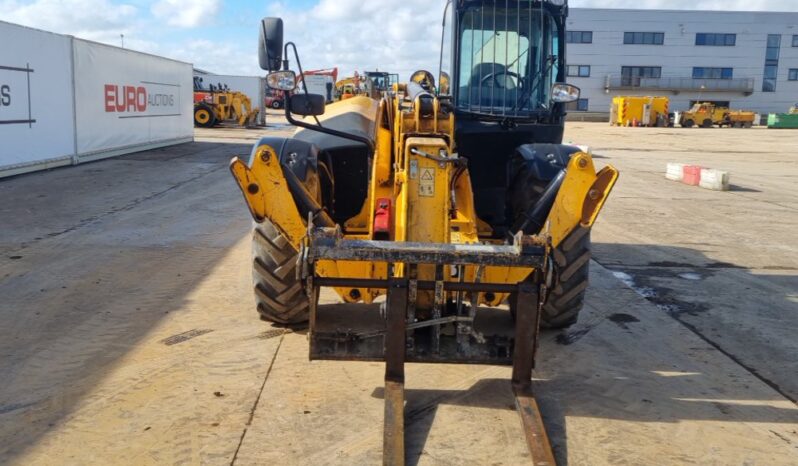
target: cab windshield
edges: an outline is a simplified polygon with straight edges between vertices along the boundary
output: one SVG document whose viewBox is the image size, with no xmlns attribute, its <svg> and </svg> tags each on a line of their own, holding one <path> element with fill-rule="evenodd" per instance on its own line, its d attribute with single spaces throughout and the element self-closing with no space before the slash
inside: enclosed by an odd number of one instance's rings
<svg viewBox="0 0 798 466">
<path fill-rule="evenodd" d="M 559 37 L 557 23 L 552 15 L 534 1 L 500 2 L 494 1 L 468 7 L 462 14 L 459 21 L 458 66 L 459 73 L 457 107 L 462 110 L 478 113 L 523 116 L 548 107 L 552 82 L 558 73 Z M 507 8 L 508 4 L 516 7 Z"/>
</svg>

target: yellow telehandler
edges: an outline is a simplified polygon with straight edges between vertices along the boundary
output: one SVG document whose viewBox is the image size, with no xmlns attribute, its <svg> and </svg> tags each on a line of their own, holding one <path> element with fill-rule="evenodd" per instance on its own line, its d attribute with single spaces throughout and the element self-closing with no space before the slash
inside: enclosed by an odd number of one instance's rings
<svg viewBox="0 0 798 466">
<path fill-rule="evenodd" d="M 266 17 L 261 24 L 259 57 L 270 87 L 286 91 L 286 118 L 299 128 L 291 138 L 265 137 L 255 144 L 248 161 L 234 158 L 229 165 L 255 221 L 252 266 L 257 309 L 263 319 L 287 325 L 309 321 L 310 359 L 386 361 L 383 464 L 404 465 L 404 362 L 512 365 L 512 384 L 534 464 L 555 463 L 532 391 L 531 379 L 540 328 L 562 328 L 576 321 L 585 296 L 590 255 L 590 231 L 619 174 L 611 165 L 597 171 L 590 155 L 562 143 L 565 104 L 578 99 L 579 89 L 565 83 L 564 49 L 567 8 L 564 1 L 462 1 L 451 2 L 454 20 L 451 95 L 439 94 L 431 73 L 423 80 L 396 85 L 377 100 L 361 95 L 325 106 L 324 97 L 295 90 L 296 75 L 287 69 L 289 49 L 301 74 L 302 66 L 294 43 L 283 44 L 283 20 Z M 350 307 L 318 305 L 320 287 L 332 287 Z"/>
</svg>

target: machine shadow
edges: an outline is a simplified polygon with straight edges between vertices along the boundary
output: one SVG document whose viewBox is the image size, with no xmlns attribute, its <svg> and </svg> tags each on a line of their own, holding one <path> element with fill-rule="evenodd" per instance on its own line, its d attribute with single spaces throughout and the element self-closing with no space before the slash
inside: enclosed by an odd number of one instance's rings
<svg viewBox="0 0 798 466">
<path fill-rule="evenodd" d="M 729 185 L 729 191 L 734 192 L 746 192 L 757 193 L 761 193 L 762 191 L 757 189 L 746 187 L 734 184 Z"/>
<path fill-rule="evenodd" d="M 15 205 L 26 206 L 26 220 L 6 229 L 2 243 L 24 244 L 17 263 L 26 270 L 11 270 L 0 283 L 0 320 L 0 351 L 5 355 L 0 361 L 0 451 L 0 463 L 12 463 L 73 414 L 112 371 L 171 312 L 191 308 L 190 294 L 249 231 L 249 217 L 232 180 L 217 180 L 209 186 L 205 175 L 225 168 L 233 155 L 245 156 L 251 147 L 247 144 L 193 142 L 48 171 L 26 174 L 0 181 L 11 192 L 25 192 L 13 200 Z M 81 190 L 67 196 L 68 186 L 88 172 L 98 179 L 114 181 L 114 191 L 129 197 L 113 199 L 97 208 L 96 192 Z M 69 226 L 65 228 L 46 217 L 47 209 L 34 207 L 57 198 L 67 212 L 55 220 Z M 214 330 L 196 329 L 159 342 L 167 346 Z M 38 315 L 39 319 L 16 319 L 18 313 Z M 47 225 L 53 232 L 41 235 L 40 225 Z M 11 185 L 19 183 L 37 188 L 24 190 Z M 180 212 L 180 204 L 191 207 L 192 213 Z M 128 170 L 125 176 L 118 176 L 120 168 Z M 36 227 L 25 230 L 25 222 Z M 120 207 L 110 203 L 128 202 Z M 184 238 L 171 236 L 185 232 Z M 177 186 L 184 192 L 175 195 Z"/>
<path fill-rule="evenodd" d="M 798 423 L 796 410 L 763 405 L 747 405 L 707 399 L 698 382 L 705 374 L 690 374 L 684 378 L 659 375 L 657 370 L 641 370 L 623 380 L 612 380 L 605 389 L 618 393 L 632 392 L 642 384 L 658 388 L 649 398 L 633 399 L 606 399 L 598 405 L 579 400 L 580 390 L 601 390 L 601 386 L 585 386 L 583 374 L 559 374 L 550 380 L 535 380 L 533 387 L 557 463 L 563 465 L 568 465 L 568 436 L 566 421 L 569 417 L 606 419 L 647 423 L 679 423 L 686 420 L 752 423 L 779 423 L 787 425 Z M 414 466 L 418 464 L 422 456 L 439 407 L 445 405 L 515 411 L 514 398 L 508 379 L 482 379 L 465 390 L 444 390 L 406 389 L 405 426 L 407 465 Z M 482 425 L 486 430 L 463 429 L 462 434 L 472 436 L 491 435 L 490 424 Z M 743 391 L 726 391 L 727 399 L 751 400 L 750 393 Z M 383 399 L 383 387 L 373 390 L 372 397 Z M 520 417 L 518 423 L 518 435 L 523 441 Z M 684 392 L 686 386 L 697 387 L 693 392 Z M 549 338 L 547 346 L 551 346 L 553 338 Z"/>
<path fill-rule="evenodd" d="M 691 335 L 701 329 L 692 328 L 685 318 L 712 311 L 712 306 L 707 307 L 696 302 L 704 292 L 706 301 L 712 301 L 712 288 L 703 290 L 695 276 L 707 277 L 726 273 L 747 275 L 749 280 L 763 280 L 786 289 L 798 289 L 798 276 L 753 274 L 742 265 L 714 261 L 696 249 L 659 246 L 661 245 L 594 244 L 594 258 L 601 263 L 593 267 L 587 303 L 579 322 L 567 330 L 543 331 L 533 387 L 558 464 L 567 464 L 569 434 L 565 425 L 568 418 L 590 418 L 658 424 L 677 424 L 684 421 L 711 421 L 727 423 L 762 423 L 788 426 L 798 424 L 798 413 L 790 402 L 794 397 L 793 387 L 798 386 L 798 375 L 783 373 L 783 379 L 771 382 L 740 364 L 731 369 L 700 363 L 706 358 L 725 364 L 738 364 L 735 356 L 704 335 Z M 514 411 L 514 398 L 508 379 L 482 379 L 465 390 L 406 389 L 406 444 L 408 465 L 419 463 L 440 406 L 450 405 Z M 762 297 L 748 291 L 752 312 L 761 325 L 774 325 L 771 311 L 783 316 L 779 325 L 798 326 L 798 304 L 785 293 L 778 301 L 780 309 L 770 310 L 761 305 Z M 679 299 L 676 292 L 655 281 L 656 277 L 679 280 L 695 288 L 699 298 Z M 635 291 L 612 274 L 625 269 L 643 290 Z M 464 435 L 491 435 L 487 425 L 485 431 L 463 430 Z M 373 390 L 372 397 L 383 398 L 382 387 Z M 689 339 L 694 344 L 678 347 L 671 346 L 683 343 L 680 339 Z M 774 348 L 774 353 L 784 353 L 788 348 Z M 624 260 L 637 264 L 627 270 Z M 719 303 L 715 312 L 727 312 Z M 729 376 L 728 370 L 738 371 L 739 375 Z M 645 339 L 650 334 L 660 334 L 655 338 Z M 757 383 L 754 377 L 763 379 L 764 384 Z M 779 342 L 760 342 L 775 345 Z"/>
</svg>

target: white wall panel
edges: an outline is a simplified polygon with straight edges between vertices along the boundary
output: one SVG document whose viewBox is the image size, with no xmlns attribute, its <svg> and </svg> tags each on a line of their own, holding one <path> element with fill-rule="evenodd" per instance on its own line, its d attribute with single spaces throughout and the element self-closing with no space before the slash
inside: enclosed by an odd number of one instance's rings
<svg viewBox="0 0 798 466">
<path fill-rule="evenodd" d="M 106 45 L 74 39 L 75 88 L 77 127 L 77 149 L 80 157 L 106 152 L 116 154 L 125 149 L 134 150 L 138 147 L 193 138 L 193 100 L 192 65 Z"/>
<path fill-rule="evenodd" d="M 34 165 L 44 164 L 49 167 L 71 163 L 71 157 L 74 153 L 74 134 L 71 53 L 71 38 L 0 21 L 0 176 L 31 170 Z"/>
</svg>

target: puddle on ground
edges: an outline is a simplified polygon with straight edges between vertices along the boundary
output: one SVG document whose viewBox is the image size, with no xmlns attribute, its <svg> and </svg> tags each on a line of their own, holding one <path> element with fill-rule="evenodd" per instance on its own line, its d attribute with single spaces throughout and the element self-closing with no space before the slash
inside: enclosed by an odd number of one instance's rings
<svg viewBox="0 0 798 466">
<path fill-rule="evenodd" d="M 656 297 L 656 292 L 653 288 L 647 287 L 642 287 L 635 284 L 634 278 L 630 275 L 624 272 L 618 271 L 612 271 L 612 274 L 626 285 L 631 288 L 639 294 L 645 298 L 651 298 Z"/>
<path fill-rule="evenodd" d="M 708 310 L 711 307 L 703 303 L 689 302 L 676 298 L 674 290 L 659 286 L 644 286 L 651 285 L 650 276 L 644 274 L 638 277 L 634 277 L 627 273 L 620 271 L 611 271 L 614 276 L 642 297 L 656 305 L 659 309 L 668 313 L 676 315 L 684 313 L 692 315 Z M 678 274 L 679 277 L 689 280 L 702 280 L 702 275 L 695 273 L 688 272 Z M 641 280 L 645 285 L 638 284 Z"/>
</svg>

